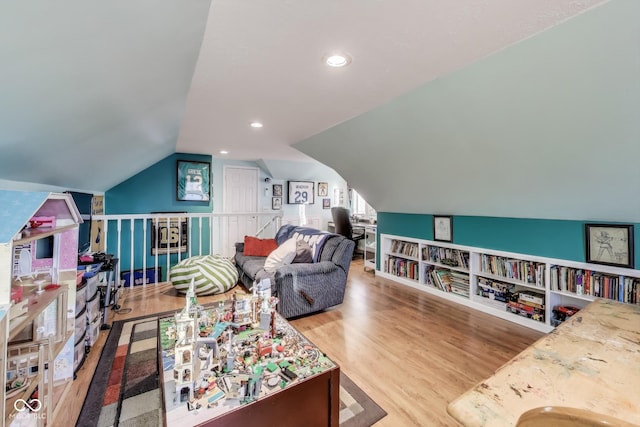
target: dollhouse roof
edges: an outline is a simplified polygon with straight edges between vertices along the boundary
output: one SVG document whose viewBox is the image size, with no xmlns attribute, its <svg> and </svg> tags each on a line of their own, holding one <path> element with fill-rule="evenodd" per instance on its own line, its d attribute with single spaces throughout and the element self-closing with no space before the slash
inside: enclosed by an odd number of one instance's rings
<svg viewBox="0 0 640 427">
<path fill-rule="evenodd" d="M 78 224 L 83 222 L 71 194 L 63 193 L 39 192 L 28 192 L 22 191 L 0 190 L 0 243 L 7 243 L 18 235 L 31 218 L 35 216 L 54 216 L 58 222 L 62 221 L 66 224 Z"/>
</svg>

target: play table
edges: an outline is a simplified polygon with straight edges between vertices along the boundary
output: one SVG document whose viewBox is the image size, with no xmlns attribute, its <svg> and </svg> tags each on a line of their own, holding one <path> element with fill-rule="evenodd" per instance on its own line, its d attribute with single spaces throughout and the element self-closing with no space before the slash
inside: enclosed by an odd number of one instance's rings
<svg viewBox="0 0 640 427">
<path fill-rule="evenodd" d="M 220 323 L 204 326 L 207 322 L 216 317 L 215 309 L 204 312 L 196 327 L 202 330 L 194 344 L 180 338 L 179 328 L 190 328 L 174 316 L 159 319 L 159 344 L 165 426 L 239 426 L 243 425 L 312 426 L 339 426 L 339 367 L 277 313 L 267 329 L 227 326 L 221 333 Z M 275 332 L 274 338 L 268 337 L 271 331 Z"/>
</svg>

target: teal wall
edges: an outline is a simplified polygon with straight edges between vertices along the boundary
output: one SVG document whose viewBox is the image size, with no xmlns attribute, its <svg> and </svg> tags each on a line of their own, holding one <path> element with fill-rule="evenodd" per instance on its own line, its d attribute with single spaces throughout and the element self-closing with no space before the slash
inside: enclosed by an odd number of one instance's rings
<svg viewBox="0 0 640 427">
<path fill-rule="evenodd" d="M 177 201 L 177 160 L 212 162 L 212 156 L 208 155 L 185 154 L 177 153 L 169 156 L 105 192 L 105 214 L 138 214 L 156 212 L 178 212 L 201 213 L 212 212 L 212 199 L 208 202 Z"/>
<path fill-rule="evenodd" d="M 176 153 L 167 157 L 109 190 L 105 194 L 105 214 L 148 214 L 154 212 L 172 212 L 205 213 L 212 212 L 213 197 L 207 202 L 185 201 L 177 201 L 176 185 L 177 181 L 177 161 L 182 160 L 212 162 L 212 156 Z M 131 268 L 130 221 L 122 221 L 120 265 L 121 271 L 127 271 Z M 142 268 L 142 242 L 143 228 L 141 220 L 136 220 L 135 227 L 133 268 Z M 117 253 L 117 228 L 110 223 L 107 238 L 107 253 Z M 155 260 L 151 253 L 151 244 L 150 237 L 151 225 L 147 223 L 147 240 L 146 268 L 153 267 Z M 166 280 L 166 255 L 158 256 L 158 264 L 162 266 L 162 280 Z M 193 238 L 189 243 L 197 251 L 199 242 Z M 178 259 L 178 254 L 171 254 L 171 265 L 175 264 Z M 208 253 L 208 241 L 204 241 L 203 246 L 203 252 Z M 194 234 L 198 234 L 197 224 L 194 224 Z"/>
<path fill-rule="evenodd" d="M 589 221 L 489 217 L 469 216 L 453 216 L 453 243 L 470 246 L 573 261 L 585 262 L 585 246 L 584 225 Z M 378 233 L 383 234 L 390 234 L 429 240 L 433 240 L 433 214 L 411 214 L 378 212 Z M 634 227 L 634 258 L 636 267 L 640 265 L 640 224 L 636 223 Z"/>
</svg>

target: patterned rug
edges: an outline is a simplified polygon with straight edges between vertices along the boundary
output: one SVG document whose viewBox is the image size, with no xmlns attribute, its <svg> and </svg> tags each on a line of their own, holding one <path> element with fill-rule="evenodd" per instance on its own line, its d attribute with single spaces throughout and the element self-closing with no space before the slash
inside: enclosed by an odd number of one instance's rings
<svg viewBox="0 0 640 427">
<path fill-rule="evenodd" d="M 162 398 L 159 387 L 157 339 L 157 318 L 170 313 L 163 313 L 152 316 L 113 322 L 111 330 L 106 342 L 91 383 L 76 426 L 81 427 L 124 427 L 163 426 Z M 340 381 L 340 427 L 369 427 L 385 416 L 386 412 L 364 393 L 357 385 L 341 372 Z"/>
</svg>

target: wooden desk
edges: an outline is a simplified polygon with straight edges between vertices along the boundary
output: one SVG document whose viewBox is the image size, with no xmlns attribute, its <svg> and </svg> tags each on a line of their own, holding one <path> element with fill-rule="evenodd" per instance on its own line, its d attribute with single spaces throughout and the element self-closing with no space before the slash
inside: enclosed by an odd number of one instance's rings
<svg viewBox="0 0 640 427">
<path fill-rule="evenodd" d="M 464 426 L 515 426 L 520 415 L 527 410 L 543 406 L 562 406 L 586 409 L 618 418 L 636 424 L 640 424 L 640 306 L 603 300 L 596 300 L 558 327 L 555 331 L 542 338 L 503 366 L 492 376 L 465 393 L 448 405 L 448 413 Z"/>
</svg>

